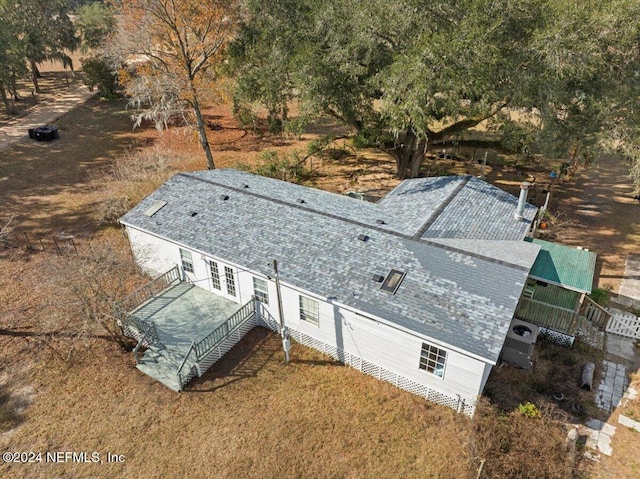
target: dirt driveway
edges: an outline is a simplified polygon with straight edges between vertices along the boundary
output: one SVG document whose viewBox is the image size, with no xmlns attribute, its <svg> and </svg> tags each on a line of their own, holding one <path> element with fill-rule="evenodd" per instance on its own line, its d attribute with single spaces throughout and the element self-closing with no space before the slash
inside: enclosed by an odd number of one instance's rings
<svg viewBox="0 0 640 479">
<path fill-rule="evenodd" d="M 608 156 L 601 159 L 598 164 L 579 170 L 573 183 L 563 183 L 557 188 L 551 209 L 558 212 L 558 225 L 553 227 L 551 237 L 557 241 L 571 245 L 582 246 L 598 253 L 600 273 L 599 287 L 611 285 L 617 293 L 624 272 L 625 260 L 628 254 L 640 253 L 640 203 L 632 198 L 633 186 L 628 174 L 628 164 L 618 158 Z"/>
</svg>

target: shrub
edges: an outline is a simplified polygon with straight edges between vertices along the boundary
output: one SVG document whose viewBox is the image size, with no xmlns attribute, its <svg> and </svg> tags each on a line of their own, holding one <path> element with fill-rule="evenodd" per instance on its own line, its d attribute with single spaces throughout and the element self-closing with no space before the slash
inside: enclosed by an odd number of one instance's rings
<svg viewBox="0 0 640 479">
<path fill-rule="evenodd" d="M 84 73 L 84 82 L 91 92 L 94 88 L 98 88 L 100 96 L 107 98 L 113 98 L 117 97 L 117 82 L 116 75 L 110 69 L 107 63 L 102 59 L 98 57 L 87 58 L 82 60 L 82 69 Z"/>
<path fill-rule="evenodd" d="M 293 151 L 282 159 L 275 150 L 265 150 L 258 157 L 263 161 L 259 166 L 255 167 L 254 172 L 259 175 L 279 179 L 296 183 L 300 183 L 308 180 L 313 177 L 312 171 L 302 166 L 302 161 L 297 151 Z"/>
<path fill-rule="evenodd" d="M 156 148 L 152 148 L 139 151 L 129 151 L 116 160 L 112 168 L 106 172 L 105 184 L 109 185 L 107 196 L 98 209 L 98 219 L 99 223 L 113 224 L 122 216 L 145 197 L 159 187 L 173 174 L 177 171 L 177 162 L 174 155 Z"/>
<path fill-rule="evenodd" d="M 590 294 L 591 299 L 601 306 L 605 306 L 609 303 L 611 295 L 612 285 L 606 285 L 600 289 L 600 287 L 593 289 L 591 295 Z"/>
<path fill-rule="evenodd" d="M 526 402 L 518 406 L 518 411 L 526 417 L 533 419 L 539 419 L 541 416 L 540 410 L 531 402 Z"/>
<path fill-rule="evenodd" d="M 470 441 L 470 456 L 485 460 L 482 477 L 496 479 L 538 479 L 542 478 L 553 479 L 565 479 L 573 476 L 574 462 L 568 454 L 570 449 L 566 441 L 566 432 L 561 421 L 551 419 L 551 411 L 544 408 L 540 409 L 523 404 L 526 411 L 537 411 L 539 416 L 538 420 L 532 420 L 524 414 L 519 409 L 507 414 L 502 413 L 485 399 L 481 399 L 477 404 L 476 413 L 473 420 Z M 532 453 L 536 459 L 532 461 Z"/>
<path fill-rule="evenodd" d="M 9 393 L 7 385 L 0 384 L 0 432 L 8 431 L 19 424 L 23 418 L 20 402 L 17 397 Z"/>
</svg>

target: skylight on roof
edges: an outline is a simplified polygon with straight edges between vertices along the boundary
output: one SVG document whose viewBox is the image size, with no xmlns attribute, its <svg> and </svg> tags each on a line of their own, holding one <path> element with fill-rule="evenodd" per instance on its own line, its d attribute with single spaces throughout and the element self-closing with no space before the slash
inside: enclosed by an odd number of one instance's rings
<svg viewBox="0 0 640 479">
<path fill-rule="evenodd" d="M 387 276 L 379 289 L 390 293 L 395 294 L 403 280 L 406 275 L 406 273 L 398 270 L 392 269 Z"/>
<path fill-rule="evenodd" d="M 155 202 L 143 213 L 147 216 L 151 217 L 155 214 L 167 204 L 167 202 L 165 201 L 160 200 Z"/>
</svg>

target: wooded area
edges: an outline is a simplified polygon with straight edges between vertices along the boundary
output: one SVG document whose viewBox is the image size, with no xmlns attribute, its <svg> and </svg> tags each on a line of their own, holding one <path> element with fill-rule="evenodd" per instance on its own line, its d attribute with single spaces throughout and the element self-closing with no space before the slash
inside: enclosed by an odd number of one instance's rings
<svg viewBox="0 0 640 479">
<path fill-rule="evenodd" d="M 29 0 L 0 0 L 0 92 L 7 112 L 18 99 L 15 80 L 29 74 L 38 92 L 38 64 L 55 58 L 72 68 L 67 52 L 82 47 L 88 53 L 87 70 L 93 85 L 112 95 L 117 80 L 137 110 L 136 121 L 153 120 L 162 129 L 177 119 L 195 122 L 209 169 L 215 166 L 207 141 L 201 107 L 232 98 L 239 118 L 249 125 L 259 110 L 265 107 L 271 132 L 293 131 L 325 114 L 351 127 L 359 144 L 378 147 L 396 159 L 398 178 L 417 177 L 426 152 L 442 141 L 460 143 L 473 137 L 469 131 L 481 123 L 500 137 L 500 145 L 526 157 L 538 153 L 572 163 L 596 161 L 602 154 L 618 154 L 630 163 L 630 173 L 640 193 L 640 88 L 636 78 L 640 72 L 640 4 L 634 0 L 581 1 L 573 0 L 375 0 L 357 3 L 341 0 L 277 0 L 272 2 L 227 0 L 173 0 L 96 2 L 84 6 L 64 0 L 40 3 Z M 300 114 L 292 118 L 288 113 L 295 100 Z M 72 6 L 77 16 L 74 24 L 69 16 Z"/>
</svg>

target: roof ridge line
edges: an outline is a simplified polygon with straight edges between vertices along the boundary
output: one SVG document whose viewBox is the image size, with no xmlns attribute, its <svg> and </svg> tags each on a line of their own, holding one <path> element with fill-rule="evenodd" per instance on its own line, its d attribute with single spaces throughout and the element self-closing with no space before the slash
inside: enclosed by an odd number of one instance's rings
<svg viewBox="0 0 640 479">
<path fill-rule="evenodd" d="M 392 235 L 413 242 L 420 244 L 427 244 L 444 250 L 458 253 L 525 271 L 530 271 L 527 268 L 487 256 L 476 253 L 463 250 L 417 237 L 413 235 L 404 234 L 399 232 L 382 228 L 378 226 L 360 222 L 329 213 L 306 207 L 301 204 L 293 204 L 289 202 L 257 193 L 241 188 L 223 184 L 215 181 L 202 178 L 186 173 L 181 172 L 175 175 L 228 189 L 235 192 L 251 196 L 273 202 L 279 204 L 319 215 L 377 231 L 383 233 Z M 462 186 L 468 182 L 471 177 L 470 175 L 465 178 L 466 180 Z"/>
<path fill-rule="evenodd" d="M 421 238 L 422 236 L 427 230 L 437 219 L 441 215 L 444 210 L 453 200 L 458 194 L 466 185 L 471 179 L 471 175 L 466 175 L 463 179 L 454 189 L 440 205 L 436 209 L 423 225 L 418 230 L 413 236 L 415 238 Z"/>
</svg>

